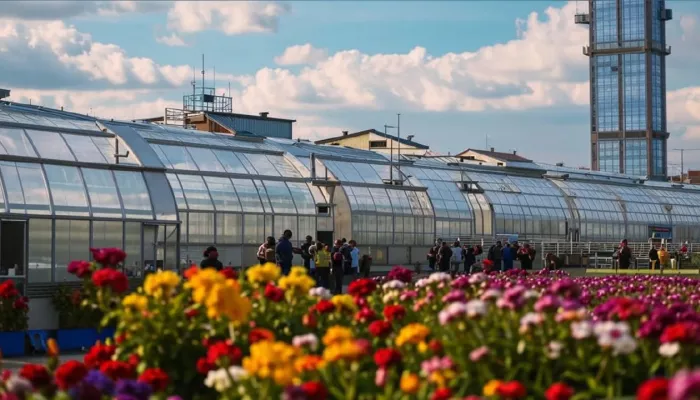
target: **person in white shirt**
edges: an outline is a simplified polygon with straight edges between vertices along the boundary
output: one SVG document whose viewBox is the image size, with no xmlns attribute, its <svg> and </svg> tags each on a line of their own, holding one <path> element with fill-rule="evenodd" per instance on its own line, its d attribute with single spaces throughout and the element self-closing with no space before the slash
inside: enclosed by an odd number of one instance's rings
<svg viewBox="0 0 700 400">
<path fill-rule="evenodd" d="M 460 242 L 456 241 L 453 245 L 452 249 L 451 264 L 451 272 L 458 272 L 462 261 L 462 250 Z"/>
<path fill-rule="evenodd" d="M 358 248 L 357 249 L 357 244 L 355 240 L 350 240 L 349 243 L 351 247 L 351 266 L 354 271 L 356 275 L 359 274 L 359 266 L 360 252 Z"/>
</svg>

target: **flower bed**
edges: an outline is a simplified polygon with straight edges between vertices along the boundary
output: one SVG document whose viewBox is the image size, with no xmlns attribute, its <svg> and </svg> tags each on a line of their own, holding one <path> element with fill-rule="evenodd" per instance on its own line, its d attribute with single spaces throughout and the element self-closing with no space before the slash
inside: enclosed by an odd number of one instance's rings
<svg viewBox="0 0 700 400">
<path fill-rule="evenodd" d="M 411 271 L 397 267 L 384 280 L 358 279 L 350 285 L 348 294 L 331 297 L 327 290 L 315 286 L 302 267 L 294 268 L 289 276 L 281 277 L 277 266 L 270 264 L 250 268 L 240 278 L 233 270 L 189 269 L 183 279 L 169 270 L 149 275 L 138 292 L 125 295 L 124 276 L 114 267 L 124 259 L 107 253 L 100 262 L 80 270 L 82 278 L 95 287 L 91 301 L 105 313 L 104 323 L 116 322 L 116 341 L 94 346 L 82 362 L 71 361 L 59 366 L 55 348 L 47 367 L 27 366 L 3 385 L 4 390 L 22 388 L 41 391 L 48 399 L 58 393 L 69 393 L 75 398 L 101 398 L 147 399 L 176 395 L 186 399 L 410 399 L 586 399 L 623 398 L 687 400 L 700 396 L 700 355 L 700 280 L 678 277 L 636 276 L 569 279 L 565 274 L 543 272 L 532 276 L 517 271 L 498 275 L 478 274 L 453 278 L 439 272 L 414 283 Z"/>
</svg>

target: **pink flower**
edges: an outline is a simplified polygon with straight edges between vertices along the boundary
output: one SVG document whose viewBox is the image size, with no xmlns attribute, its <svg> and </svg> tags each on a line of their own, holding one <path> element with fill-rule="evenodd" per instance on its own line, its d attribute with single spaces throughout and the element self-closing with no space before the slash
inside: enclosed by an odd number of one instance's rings
<svg viewBox="0 0 700 400">
<path fill-rule="evenodd" d="M 489 354 L 489 350 L 487 346 L 482 346 L 478 348 L 477 348 L 470 352 L 469 357 L 472 362 L 477 362 L 479 361 Z"/>
</svg>

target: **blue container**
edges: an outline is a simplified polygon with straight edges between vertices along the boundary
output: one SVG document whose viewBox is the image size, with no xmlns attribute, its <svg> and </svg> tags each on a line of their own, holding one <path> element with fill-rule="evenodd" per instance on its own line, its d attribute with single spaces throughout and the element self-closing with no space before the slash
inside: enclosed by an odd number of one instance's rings
<svg viewBox="0 0 700 400">
<path fill-rule="evenodd" d="M 102 328 L 97 332 L 98 338 L 103 344 L 107 339 L 114 338 L 115 334 L 115 328 L 109 327 L 105 327 L 107 328 Z"/>
<path fill-rule="evenodd" d="M 83 348 L 91 348 L 98 340 L 98 335 L 96 329 L 87 328 L 83 329 L 59 329 L 57 333 L 57 341 L 60 351 L 80 350 Z"/>
<path fill-rule="evenodd" d="M 22 332 L 0 332 L 0 348 L 2 351 L 2 355 L 7 357 L 18 356 L 23 356 L 25 353 L 25 332 L 21 331 Z"/>
</svg>

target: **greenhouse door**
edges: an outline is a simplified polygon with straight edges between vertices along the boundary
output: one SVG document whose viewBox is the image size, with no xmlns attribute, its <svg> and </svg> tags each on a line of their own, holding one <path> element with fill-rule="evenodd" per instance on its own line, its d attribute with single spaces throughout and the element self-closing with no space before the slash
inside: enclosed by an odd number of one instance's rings
<svg viewBox="0 0 700 400">
<path fill-rule="evenodd" d="M 144 224 L 143 227 L 143 250 L 142 250 L 144 266 L 144 276 L 150 272 L 155 272 L 158 268 L 162 268 L 162 259 L 159 264 L 157 257 L 157 246 L 159 227 L 158 225 L 152 225 Z"/>
<path fill-rule="evenodd" d="M 143 252 L 145 271 L 154 271 L 158 269 L 162 269 L 177 270 L 178 266 L 177 257 L 177 225 L 157 225 L 143 224 Z"/>
<path fill-rule="evenodd" d="M 16 220 L 4 220 L 0 222 L 0 278 L 11 277 L 24 277 L 26 268 L 26 221 Z"/>
</svg>

